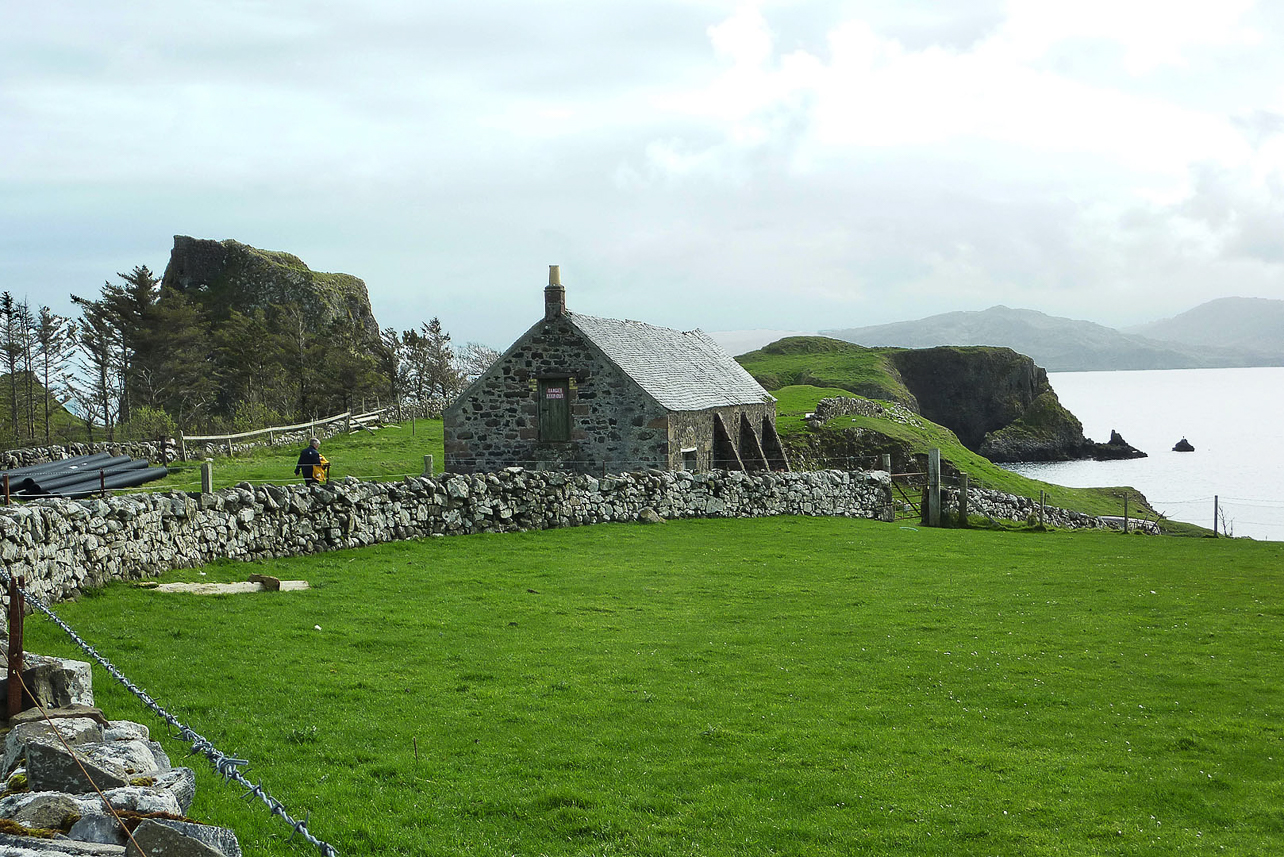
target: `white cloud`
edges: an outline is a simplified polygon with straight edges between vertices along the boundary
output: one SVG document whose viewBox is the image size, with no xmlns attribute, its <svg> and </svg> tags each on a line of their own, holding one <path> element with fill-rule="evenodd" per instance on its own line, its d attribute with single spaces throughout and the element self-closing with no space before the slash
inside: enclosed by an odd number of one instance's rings
<svg viewBox="0 0 1284 857">
<path fill-rule="evenodd" d="M 314 267 L 363 275 L 384 322 L 440 314 L 459 339 L 505 344 L 536 312 L 544 264 L 562 264 L 574 304 L 587 311 L 706 329 L 809 329 L 872 323 L 1001 302 L 1109 322 L 1115 313 L 1140 322 L 1224 293 L 1275 294 L 1284 268 L 1281 178 L 1284 158 L 1284 16 L 1250 2 L 919 0 L 780 0 L 734 5 L 718 0 L 657 0 L 649 4 L 457 2 L 161 2 L 131 0 L 108 8 L 22 3 L 0 36 L 0 275 L 14 291 L 90 292 L 114 272 L 142 262 L 161 269 L 176 231 L 296 252 Z"/>
</svg>

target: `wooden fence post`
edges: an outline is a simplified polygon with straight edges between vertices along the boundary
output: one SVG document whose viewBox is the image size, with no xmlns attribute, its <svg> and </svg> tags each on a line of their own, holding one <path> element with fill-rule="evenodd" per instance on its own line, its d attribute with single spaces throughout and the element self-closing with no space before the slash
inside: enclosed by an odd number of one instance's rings
<svg viewBox="0 0 1284 857">
<path fill-rule="evenodd" d="M 941 522 L 941 493 L 940 448 L 929 449 L 928 460 L 928 497 L 927 526 L 939 527 Z"/>
<path fill-rule="evenodd" d="M 1040 528 L 1045 526 L 1046 512 L 1046 492 L 1042 490 L 1040 492 L 1039 511 L 1039 515 L 1038 519 Z"/>
<path fill-rule="evenodd" d="M 431 477 L 434 472 L 434 456 L 429 454 L 423 456 L 423 463 L 424 467 L 422 476 Z"/>
<path fill-rule="evenodd" d="M 880 456 L 880 464 L 882 469 L 890 474 L 892 469 L 891 460 L 891 454 L 885 453 Z"/>
<path fill-rule="evenodd" d="M 212 462 L 206 461 L 201 463 L 201 493 L 212 493 Z"/>
<path fill-rule="evenodd" d="M 1219 500 L 1218 495 L 1214 495 L 1213 524 L 1213 530 L 1214 538 L 1218 537 L 1219 527 Z"/>
<path fill-rule="evenodd" d="M 185 462 L 187 459 L 185 444 L 185 436 L 180 432 L 179 439 L 179 452 L 180 460 Z"/>
<path fill-rule="evenodd" d="M 1129 520 L 1128 495 L 1126 492 L 1123 496 L 1123 531 L 1126 535 L 1129 531 Z"/>
<path fill-rule="evenodd" d="M 968 528 L 968 496 L 970 479 L 964 472 L 961 476 L 961 480 L 958 498 L 958 526 L 964 528 Z"/>
</svg>

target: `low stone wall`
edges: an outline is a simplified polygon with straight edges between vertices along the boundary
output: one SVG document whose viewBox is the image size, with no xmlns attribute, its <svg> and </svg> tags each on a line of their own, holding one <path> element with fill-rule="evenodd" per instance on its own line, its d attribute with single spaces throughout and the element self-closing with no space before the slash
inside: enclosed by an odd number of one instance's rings
<svg viewBox="0 0 1284 857">
<path fill-rule="evenodd" d="M 176 444 L 167 444 L 163 454 L 159 441 L 138 441 L 118 442 L 98 441 L 92 443 L 76 442 L 54 446 L 13 449 L 0 452 L 0 471 L 63 460 L 74 457 L 105 452 L 115 455 L 126 455 L 155 464 L 167 464 L 179 459 L 179 450 Z M 314 434 L 308 430 L 274 434 L 270 444 L 267 435 L 231 443 L 233 453 L 238 454 L 261 448 L 285 446 L 302 449 Z M 187 442 L 186 447 L 187 460 L 198 460 L 226 456 L 229 448 L 227 442 Z M 330 424 L 315 427 L 316 437 L 329 438 L 346 430 L 342 424 Z"/>
<path fill-rule="evenodd" d="M 971 486 L 968 490 L 968 515 L 977 515 L 995 519 L 1022 521 L 1038 520 L 1039 512 L 1039 503 L 1029 498 Z M 1121 529 L 1123 523 L 1113 518 L 1096 517 L 1084 513 L 1045 505 L 1043 515 L 1044 526 L 1072 529 Z M 957 517 L 959 490 L 943 487 L 941 501 L 943 516 Z M 1158 535 L 1159 529 L 1155 522 L 1132 519 L 1128 529 Z"/>
<path fill-rule="evenodd" d="M 144 493 L 86 500 L 40 499 L 20 506 L 0 507 L 0 559 L 11 574 L 26 576 L 30 592 L 54 602 L 115 579 L 137 579 L 226 557 L 248 560 L 305 554 L 429 536 L 542 529 L 607 522 L 637 521 L 647 509 L 664 518 L 751 517 L 788 514 L 886 519 L 890 512 L 890 481 L 885 473 L 814 472 L 745 474 L 648 471 L 601 478 L 511 468 L 497 473 L 408 478 L 394 483 L 362 482 L 352 478 L 321 486 L 242 485 L 208 494 Z"/>
<path fill-rule="evenodd" d="M 240 485 L 210 494 L 142 493 L 87 500 L 43 499 L 0 509 L 0 560 L 11 574 L 26 576 L 29 590 L 46 601 L 57 601 L 117 579 L 138 579 L 223 558 L 250 560 L 307 554 L 431 536 L 542 529 L 663 518 L 733 518 L 783 515 L 834 516 L 891 520 L 891 480 L 885 472 L 724 472 L 644 471 L 603 478 L 511 468 L 496 473 L 406 478 L 399 482 L 362 482 L 352 477 L 325 485 Z M 968 496 L 972 513 L 1025 521 L 1037 503 L 997 492 L 973 489 Z M 1107 526 L 1102 519 L 1049 507 L 1044 520 L 1051 525 L 1074 528 Z M 951 513 L 957 500 L 948 491 L 942 505 Z"/>
<path fill-rule="evenodd" d="M 808 421 L 809 427 L 820 428 L 831 418 L 839 416 L 861 416 L 873 418 L 887 419 L 898 423 L 919 427 L 923 426 L 922 419 L 909 408 L 900 404 L 850 397 L 834 397 L 820 400 Z"/>
</svg>

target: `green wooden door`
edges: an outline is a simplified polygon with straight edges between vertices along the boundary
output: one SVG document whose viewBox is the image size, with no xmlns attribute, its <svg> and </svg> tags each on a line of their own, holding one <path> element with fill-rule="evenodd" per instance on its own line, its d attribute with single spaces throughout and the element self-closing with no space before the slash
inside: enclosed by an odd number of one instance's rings
<svg viewBox="0 0 1284 857">
<path fill-rule="evenodd" d="M 539 436 L 541 441 L 570 441 L 570 401 L 569 378 L 556 379 L 541 379 L 539 383 Z"/>
</svg>

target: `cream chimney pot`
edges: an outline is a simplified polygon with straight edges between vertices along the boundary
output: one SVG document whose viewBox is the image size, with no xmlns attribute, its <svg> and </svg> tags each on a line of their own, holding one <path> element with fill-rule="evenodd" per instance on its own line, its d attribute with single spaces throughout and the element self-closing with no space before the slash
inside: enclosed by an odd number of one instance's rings
<svg viewBox="0 0 1284 857">
<path fill-rule="evenodd" d="M 552 321 L 564 315 L 566 310 L 565 297 L 565 290 L 560 281 L 560 270 L 558 265 L 549 265 L 549 283 L 544 290 L 545 302 L 545 321 Z"/>
</svg>

